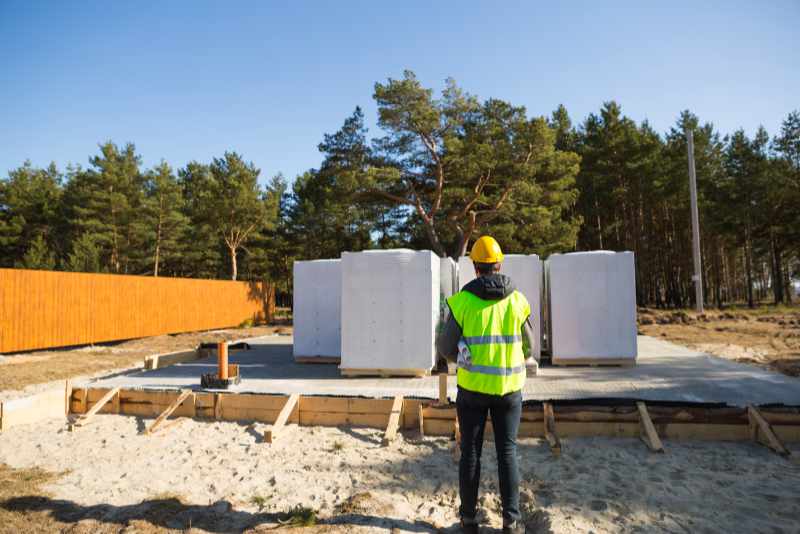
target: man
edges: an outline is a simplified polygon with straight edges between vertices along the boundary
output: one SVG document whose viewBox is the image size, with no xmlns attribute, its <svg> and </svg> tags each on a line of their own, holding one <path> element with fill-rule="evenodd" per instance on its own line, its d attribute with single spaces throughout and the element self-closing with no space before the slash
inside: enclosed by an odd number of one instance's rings
<svg viewBox="0 0 800 534">
<path fill-rule="evenodd" d="M 530 321 L 531 307 L 523 294 L 516 290 L 510 278 L 499 273 L 504 256 L 499 245 L 492 237 L 482 236 L 474 245 L 470 254 L 476 273 L 476 279 L 467 284 L 463 290 L 448 298 L 450 314 L 444 329 L 437 340 L 437 350 L 441 356 L 458 362 L 457 414 L 461 432 L 461 455 L 459 467 L 461 527 L 465 533 L 478 533 L 476 510 L 480 476 L 480 460 L 487 414 L 491 414 L 497 455 L 499 482 L 503 513 L 503 533 L 524 533 L 519 507 L 519 477 L 516 453 L 516 443 L 521 414 L 522 392 L 526 376 L 526 365 L 522 341 L 525 334 L 531 348 L 536 346 Z M 538 363 L 531 358 L 527 366 L 530 373 L 536 374 Z"/>
</svg>

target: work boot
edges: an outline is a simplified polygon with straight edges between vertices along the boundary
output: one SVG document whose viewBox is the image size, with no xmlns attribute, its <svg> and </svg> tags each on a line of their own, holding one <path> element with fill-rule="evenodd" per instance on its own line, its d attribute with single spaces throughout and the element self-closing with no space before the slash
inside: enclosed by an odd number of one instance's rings
<svg viewBox="0 0 800 534">
<path fill-rule="evenodd" d="M 473 519 L 465 522 L 464 518 L 460 519 L 461 532 L 465 534 L 479 534 L 479 526 L 477 522 Z"/>
</svg>

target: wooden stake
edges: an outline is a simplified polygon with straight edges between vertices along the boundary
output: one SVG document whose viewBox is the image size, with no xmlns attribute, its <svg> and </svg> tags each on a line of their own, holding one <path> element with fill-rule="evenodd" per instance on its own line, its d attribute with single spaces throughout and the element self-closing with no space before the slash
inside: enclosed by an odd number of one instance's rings
<svg viewBox="0 0 800 534">
<path fill-rule="evenodd" d="M 418 406 L 418 420 L 420 437 L 424 437 L 424 428 L 423 407 L 423 403 L 419 401 Z"/>
<path fill-rule="evenodd" d="M 552 452 L 557 458 L 561 453 L 561 444 L 555 430 L 555 421 L 553 409 L 550 403 L 545 402 L 543 405 L 543 412 L 544 416 L 543 420 L 545 437 L 549 444 Z"/>
<path fill-rule="evenodd" d="M 214 396 L 214 416 L 216 420 L 220 420 L 222 417 L 222 408 L 223 396 L 217 392 Z"/>
<path fill-rule="evenodd" d="M 384 446 L 388 444 L 395 439 L 398 431 L 399 423 L 403 405 L 403 395 L 396 395 L 393 401 L 388 422 L 382 442 Z"/>
<path fill-rule="evenodd" d="M 267 443 L 272 443 L 278 432 L 282 429 L 298 402 L 299 398 L 299 394 L 294 394 L 290 395 L 280 412 L 274 424 L 264 432 L 264 438 Z"/>
<path fill-rule="evenodd" d="M 448 376 L 445 372 L 445 374 L 439 374 L 439 404 L 448 404 L 449 401 L 447 392 L 448 388 Z"/>
<path fill-rule="evenodd" d="M 67 379 L 65 382 L 65 417 L 68 417 L 70 412 L 70 402 L 72 391 L 71 380 Z"/>
<path fill-rule="evenodd" d="M 81 400 L 81 413 L 84 414 L 88 411 L 88 388 L 84 387 L 83 390 L 83 396 Z"/>
<path fill-rule="evenodd" d="M 751 434 L 751 438 L 756 442 L 764 445 L 780 455 L 785 456 L 789 456 L 790 452 L 782 443 L 775 433 L 770 425 L 756 407 L 749 405 L 747 409 L 748 416 Z"/>
<path fill-rule="evenodd" d="M 646 406 L 644 402 L 638 402 L 636 403 L 639 414 L 641 434 L 640 437 L 652 452 L 663 453 L 664 451 L 663 445 L 653 424 Z"/>
<path fill-rule="evenodd" d="M 105 404 L 115 396 L 119 395 L 120 387 L 115 387 L 107 392 L 98 402 L 94 404 L 90 410 L 84 414 L 76 421 L 69 426 L 69 430 L 73 431 L 75 427 L 83 426 L 88 423 L 89 420 L 102 409 Z M 84 395 L 88 398 L 88 391 L 85 389 Z"/>
<path fill-rule="evenodd" d="M 190 390 L 182 390 L 177 399 L 164 410 L 152 424 L 142 432 L 146 435 L 149 435 L 190 396 L 194 393 Z"/>
</svg>

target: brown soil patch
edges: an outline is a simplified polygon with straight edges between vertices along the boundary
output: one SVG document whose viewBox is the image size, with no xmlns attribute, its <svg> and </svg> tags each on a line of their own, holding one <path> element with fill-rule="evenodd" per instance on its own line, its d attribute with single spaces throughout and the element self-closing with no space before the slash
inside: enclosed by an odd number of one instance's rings
<svg viewBox="0 0 800 534">
<path fill-rule="evenodd" d="M 754 310 L 742 309 L 727 311 L 711 311 L 701 314 L 686 310 L 666 311 L 640 308 L 638 313 L 639 329 L 642 334 L 658 337 L 724 358 L 768 368 L 790 376 L 800 376 L 800 307 L 762 307 Z"/>
<path fill-rule="evenodd" d="M 274 334 L 291 334 L 293 327 L 286 325 L 280 326 L 259 326 L 158 336 L 64 350 L 48 350 L 5 356 L 0 361 L 0 391 L 21 390 L 27 386 L 109 371 L 141 366 L 144 358 L 149 355 L 192 349 L 202 342 L 213 342 Z"/>
</svg>

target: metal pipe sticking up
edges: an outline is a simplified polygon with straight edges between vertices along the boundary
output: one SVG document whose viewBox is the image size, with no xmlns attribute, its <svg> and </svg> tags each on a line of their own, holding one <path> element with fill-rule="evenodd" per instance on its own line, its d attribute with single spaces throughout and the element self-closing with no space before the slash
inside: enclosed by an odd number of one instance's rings
<svg viewBox="0 0 800 534">
<path fill-rule="evenodd" d="M 228 359 L 228 344 L 225 340 L 218 343 L 217 351 L 218 357 L 218 376 L 220 380 L 226 380 L 229 378 Z"/>
</svg>

